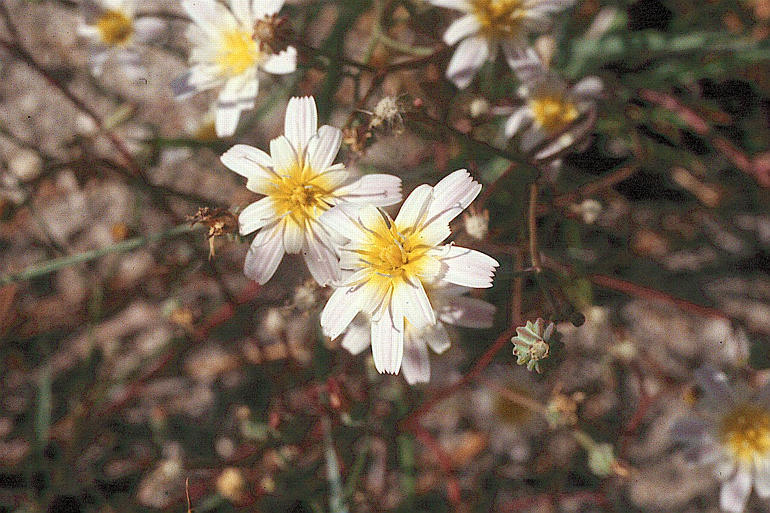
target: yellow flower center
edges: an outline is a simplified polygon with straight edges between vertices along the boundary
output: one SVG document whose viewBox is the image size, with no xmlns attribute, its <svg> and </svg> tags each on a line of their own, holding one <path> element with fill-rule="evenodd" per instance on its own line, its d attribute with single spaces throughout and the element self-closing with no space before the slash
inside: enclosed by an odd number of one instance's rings
<svg viewBox="0 0 770 513">
<path fill-rule="evenodd" d="M 419 237 L 411 229 L 403 232 L 399 231 L 397 226 L 392 221 L 387 229 L 374 231 L 368 244 L 357 252 L 375 274 L 388 278 L 414 277 L 419 276 L 423 264 L 427 258 L 427 252 L 430 248 L 420 243 Z"/>
<path fill-rule="evenodd" d="M 473 13 L 479 22 L 482 31 L 488 38 L 499 39 L 508 39 L 518 34 L 521 29 L 521 24 L 527 10 L 524 6 L 524 0 L 472 0 Z"/>
<path fill-rule="evenodd" d="M 721 441 L 737 460 L 750 462 L 757 456 L 765 456 L 770 450 L 770 414 L 766 409 L 752 405 L 744 404 L 734 410 L 722 419 L 720 430 Z"/>
<path fill-rule="evenodd" d="M 315 175 L 310 169 L 298 164 L 288 172 L 272 182 L 274 188 L 270 195 L 274 203 L 275 212 L 278 217 L 291 216 L 300 226 L 304 226 L 305 221 L 317 219 L 322 213 L 330 208 L 333 195 L 323 176 Z"/>
<path fill-rule="evenodd" d="M 134 32 L 133 21 L 126 14 L 118 10 L 108 10 L 96 21 L 96 26 L 104 43 L 111 46 L 124 46 L 129 42 Z"/>
<path fill-rule="evenodd" d="M 252 37 L 252 33 L 244 30 L 236 29 L 224 33 L 222 39 L 221 47 L 217 56 L 217 63 L 220 67 L 222 74 L 228 76 L 238 76 L 257 64 L 262 55 L 259 49 L 259 45 Z"/>
<path fill-rule="evenodd" d="M 560 96 L 554 95 L 538 97 L 529 100 L 529 106 L 534 118 L 535 122 L 547 132 L 551 135 L 562 130 L 579 117 L 579 111 L 576 105 Z"/>
</svg>

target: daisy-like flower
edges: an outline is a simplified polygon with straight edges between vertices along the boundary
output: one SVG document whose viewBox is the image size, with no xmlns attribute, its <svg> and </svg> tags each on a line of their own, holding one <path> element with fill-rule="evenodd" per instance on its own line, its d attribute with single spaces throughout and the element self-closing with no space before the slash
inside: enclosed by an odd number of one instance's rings
<svg viewBox="0 0 770 513">
<path fill-rule="evenodd" d="M 473 180 L 466 170 L 458 170 L 444 178 L 434 187 L 423 185 L 416 188 L 405 201 L 397 217 L 391 219 L 373 205 L 367 205 L 354 212 L 344 206 L 335 207 L 321 216 L 322 221 L 337 227 L 350 241 L 340 249 L 342 269 L 351 273 L 332 294 L 321 315 L 321 325 L 326 335 L 334 339 L 343 333 L 360 311 L 371 317 L 371 342 L 375 366 L 379 372 L 396 374 L 401 369 L 403 354 L 406 323 L 419 332 L 437 324 L 436 309 L 429 298 L 426 288 L 443 282 L 473 288 L 491 287 L 494 270 L 499 264 L 492 258 L 477 251 L 442 243 L 451 235 L 449 222 L 462 212 L 479 194 L 482 186 Z"/>
<path fill-rule="evenodd" d="M 402 366 L 404 377 L 409 384 L 426 383 L 430 380 L 430 362 L 428 348 L 440 355 L 450 347 L 450 337 L 444 324 L 483 329 L 492 327 L 495 310 L 494 306 L 482 300 L 464 295 L 470 288 L 443 283 L 435 287 L 424 287 L 437 320 L 436 325 L 431 325 L 419 330 L 413 327 L 407 320 L 404 324 L 404 352 Z M 371 318 L 368 314 L 359 313 L 348 326 L 341 340 L 341 345 L 354 355 L 359 354 L 371 345 Z"/>
<path fill-rule="evenodd" d="M 283 5 L 284 0 L 229 0 L 229 9 L 215 0 L 183 0 L 182 6 L 193 21 L 187 31 L 187 37 L 194 46 L 189 57 L 190 70 L 172 82 L 172 88 L 177 99 L 182 99 L 204 90 L 220 88 L 216 106 L 216 132 L 219 137 L 226 137 L 235 133 L 241 112 L 253 108 L 258 91 L 258 71 L 262 70 L 272 74 L 287 74 L 295 71 L 297 53 L 295 48 L 290 46 L 279 52 L 274 51 L 263 37 L 270 33 L 274 18 Z"/>
<path fill-rule="evenodd" d="M 461 11 L 466 14 L 453 22 L 448 28 L 443 37 L 445 43 L 450 46 L 459 43 L 446 71 L 446 77 L 461 89 L 466 88 L 486 61 L 495 59 L 498 45 L 502 46 L 505 57 L 509 61 L 515 58 L 528 45 L 527 36 L 533 32 L 545 32 L 550 26 L 550 16 L 572 5 L 575 0 L 429 0 L 433 5 Z"/>
<path fill-rule="evenodd" d="M 150 16 L 135 17 L 135 2 L 131 0 L 83 0 L 81 7 L 83 19 L 78 28 L 79 35 L 89 40 L 91 49 L 90 62 L 91 72 L 96 76 L 101 76 L 105 62 L 114 57 L 130 80 L 137 79 L 143 72 L 140 55 L 138 50 L 141 45 L 153 41 L 164 32 L 166 25 L 163 20 Z"/>
<path fill-rule="evenodd" d="M 256 148 L 242 144 L 234 146 L 221 157 L 222 163 L 230 169 L 247 178 L 246 188 L 265 197 L 246 207 L 239 215 L 240 234 L 246 235 L 258 230 L 246 257 L 244 272 L 250 278 L 262 284 L 266 283 L 273 275 L 285 253 L 293 254 L 302 253 L 312 275 L 321 287 L 339 278 L 339 267 L 337 249 L 346 240 L 320 215 L 335 205 L 346 204 L 354 211 L 362 205 L 387 206 L 401 201 L 400 178 L 385 174 L 373 174 L 357 177 L 341 164 L 333 164 L 340 147 L 342 135 L 339 129 L 326 125 L 318 128 L 316 104 L 312 97 L 291 98 L 286 110 L 284 135 L 270 141 L 270 155 Z"/>
<path fill-rule="evenodd" d="M 753 394 L 745 390 L 733 390 L 724 374 L 708 366 L 695 371 L 696 380 L 704 395 L 698 405 L 695 416 L 677 421 L 673 427 L 672 434 L 675 440 L 685 445 L 685 457 L 694 464 L 715 464 L 716 477 L 722 482 L 720 496 L 720 508 L 726 512 L 741 513 L 745 508 L 753 485 L 758 497 L 770 498 L 770 389 L 766 387 L 758 393 Z"/>
<path fill-rule="evenodd" d="M 536 160 L 546 158 L 584 139 L 593 126 L 596 118 L 597 103 L 603 87 L 600 79 L 596 77 L 586 77 L 572 87 L 568 86 L 558 75 L 547 69 L 534 51 L 529 50 L 509 63 L 521 82 L 518 93 L 525 103 L 510 115 L 505 125 L 505 135 L 509 139 L 522 130 L 521 145 L 522 150 L 527 152 L 547 141 L 553 140 L 535 155 Z"/>
</svg>

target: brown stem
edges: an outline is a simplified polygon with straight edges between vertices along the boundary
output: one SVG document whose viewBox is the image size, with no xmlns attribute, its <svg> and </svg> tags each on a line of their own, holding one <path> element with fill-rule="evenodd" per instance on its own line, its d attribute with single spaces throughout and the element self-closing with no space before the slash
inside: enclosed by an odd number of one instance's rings
<svg viewBox="0 0 770 513">
<path fill-rule="evenodd" d="M 538 186 L 536 182 L 530 184 L 528 223 L 529 239 L 529 250 L 532 267 L 536 273 L 542 271 L 542 265 L 538 248 L 537 231 L 537 212 Z"/>
</svg>

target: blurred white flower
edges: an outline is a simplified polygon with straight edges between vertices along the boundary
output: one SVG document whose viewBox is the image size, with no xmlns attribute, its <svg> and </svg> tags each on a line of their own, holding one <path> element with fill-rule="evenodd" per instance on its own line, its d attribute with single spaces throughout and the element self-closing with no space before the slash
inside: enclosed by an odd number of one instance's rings
<svg viewBox="0 0 770 513">
<path fill-rule="evenodd" d="M 129 80 L 138 79 L 144 71 L 138 51 L 140 45 L 151 42 L 159 37 L 166 30 L 166 24 L 162 19 L 150 16 L 135 17 L 135 0 L 83 0 L 81 4 L 82 21 L 78 27 L 78 34 L 88 40 L 91 48 L 89 63 L 92 74 L 98 76 L 102 74 L 104 64 L 110 59 L 116 59 Z"/>
<path fill-rule="evenodd" d="M 332 294 L 321 315 L 321 324 L 326 335 L 334 339 L 344 332 L 359 312 L 371 316 L 371 341 L 375 366 L 379 372 L 396 374 L 400 370 L 404 351 L 405 325 L 409 325 L 418 331 L 435 328 L 437 321 L 436 311 L 426 292 L 426 286 L 442 286 L 444 282 L 466 287 L 481 288 L 491 287 L 494 270 L 499 264 L 492 258 L 477 251 L 441 243 L 451 235 L 449 223 L 477 197 L 482 186 L 474 181 L 466 170 L 458 170 L 444 178 L 434 187 L 423 185 L 416 188 L 405 201 L 395 221 L 372 205 L 367 205 L 357 211 L 352 211 L 343 205 L 334 208 L 320 216 L 324 223 L 333 225 L 351 241 L 341 249 L 340 268 L 351 273 Z"/>
<path fill-rule="evenodd" d="M 720 506 L 725 512 L 740 513 L 745 508 L 753 485 L 758 497 L 770 498 L 770 387 L 766 386 L 756 394 L 751 394 L 744 390 L 734 390 L 730 385 L 725 374 L 710 367 L 697 369 L 695 377 L 703 393 L 696 416 L 676 421 L 671 433 L 675 440 L 686 445 L 685 456 L 691 463 L 715 465 L 716 476 L 721 481 Z"/>
<path fill-rule="evenodd" d="M 511 139 L 516 133 L 523 131 L 520 144 L 523 151 L 527 152 L 549 141 L 534 157 L 539 160 L 549 157 L 584 139 L 593 126 L 596 118 L 597 102 L 604 86 L 598 77 L 586 77 L 572 87 L 568 86 L 562 79 L 543 65 L 540 59 L 534 51 L 528 50 L 509 63 L 522 84 L 518 94 L 526 101 L 521 107 L 514 111 L 505 124 L 505 136 Z"/>
<path fill-rule="evenodd" d="M 177 99 L 182 99 L 204 90 L 220 88 L 216 106 L 216 132 L 218 137 L 226 137 L 235 133 L 241 112 L 253 108 L 258 91 L 258 73 L 260 69 L 272 74 L 287 74 L 295 71 L 297 53 L 295 48 L 290 46 L 276 53 L 262 40 L 263 32 L 259 30 L 260 23 L 271 24 L 274 16 L 283 6 L 284 0 L 229 0 L 229 9 L 215 0 L 183 0 L 182 6 L 193 21 L 187 31 L 187 37 L 194 46 L 190 54 L 190 70 L 172 82 L 172 88 Z"/>
<path fill-rule="evenodd" d="M 246 186 L 250 191 L 266 196 L 245 208 L 239 215 L 240 234 L 247 235 L 259 229 L 246 257 L 244 272 L 250 278 L 262 284 L 266 283 L 273 275 L 285 253 L 293 254 L 302 253 L 313 278 L 322 286 L 338 279 L 339 271 L 337 247 L 346 241 L 321 214 L 336 204 L 387 206 L 401 201 L 400 178 L 385 174 L 370 174 L 358 178 L 341 164 L 333 164 L 340 147 L 342 135 L 339 129 L 326 125 L 318 128 L 316 104 L 312 97 L 291 98 L 287 105 L 284 135 L 270 141 L 270 155 L 254 147 L 238 144 L 221 156 L 222 164 L 248 179 Z"/>
<path fill-rule="evenodd" d="M 430 380 L 430 362 L 428 348 L 440 355 L 449 348 L 451 341 L 444 324 L 483 329 L 492 327 L 495 310 L 494 306 L 482 300 L 464 295 L 470 288 L 445 284 L 437 287 L 426 286 L 425 290 L 437 320 L 436 324 L 418 330 L 407 321 L 404 322 L 404 354 L 401 368 L 408 384 L 425 383 Z M 371 317 L 367 314 L 359 313 L 348 326 L 342 337 L 341 346 L 356 356 L 371 345 Z"/>
<path fill-rule="evenodd" d="M 528 45 L 527 37 L 530 33 L 547 31 L 551 24 L 550 16 L 572 5 L 575 0 L 429 0 L 433 5 L 461 11 L 466 14 L 452 23 L 444 34 L 444 42 L 449 45 L 459 44 L 446 70 L 446 77 L 458 87 L 462 89 L 468 86 L 478 71 L 487 60 L 494 60 L 498 44 L 502 46 L 504 55 L 509 62 L 517 57 Z"/>
</svg>

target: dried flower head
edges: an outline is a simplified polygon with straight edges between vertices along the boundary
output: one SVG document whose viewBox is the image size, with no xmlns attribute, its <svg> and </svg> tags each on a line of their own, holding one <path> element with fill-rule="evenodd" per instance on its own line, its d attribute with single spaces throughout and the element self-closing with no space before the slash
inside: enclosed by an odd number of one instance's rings
<svg viewBox="0 0 770 513">
<path fill-rule="evenodd" d="M 209 228 L 206 238 L 209 240 L 210 258 L 215 257 L 215 238 L 227 235 L 236 234 L 238 230 L 238 221 L 234 214 L 228 210 L 221 208 L 199 207 L 198 211 L 192 216 L 187 216 L 187 219 L 193 224 L 201 224 Z"/>
<path fill-rule="evenodd" d="M 301 312 L 306 312 L 315 307 L 319 299 L 319 288 L 316 282 L 312 280 L 308 280 L 296 288 L 294 293 L 292 305 Z"/>
<path fill-rule="evenodd" d="M 369 129 L 374 130 L 381 131 L 387 134 L 398 134 L 402 133 L 404 129 L 403 114 L 409 109 L 410 105 L 406 97 L 385 96 L 378 102 L 373 111 L 369 123 Z"/>
<path fill-rule="evenodd" d="M 516 328 L 517 336 L 512 338 L 514 346 L 513 353 L 517 358 L 517 364 L 522 365 L 526 364 L 528 370 L 534 370 L 541 373 L 539 362 L 549 356 L 550 347 L 548 343 L 554 329 L 554 324 L 550 323 L 546 328 L 545 322 L 542 318 L 538 318 L 534 323 L 527 321 L 525 326 Z"/>
</svg>

